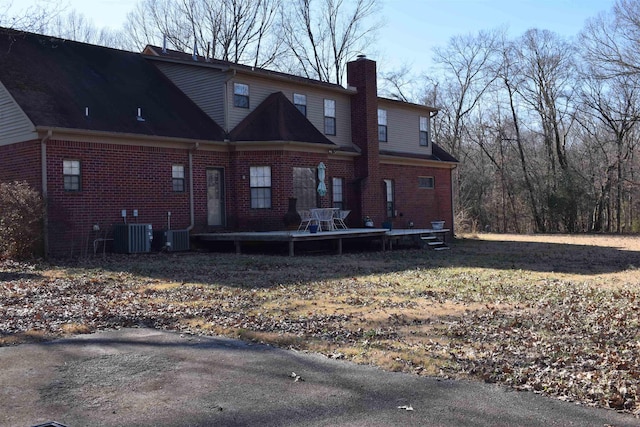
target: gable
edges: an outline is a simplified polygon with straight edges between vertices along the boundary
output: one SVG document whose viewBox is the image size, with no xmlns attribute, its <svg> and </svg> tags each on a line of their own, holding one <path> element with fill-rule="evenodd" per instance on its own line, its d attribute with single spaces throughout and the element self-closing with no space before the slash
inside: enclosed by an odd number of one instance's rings
<svg viewBox="0 0 640 427">
<path fill-rule="evenodd" d="M 335 145 L 316 128 L 288 99 L 282 92 L 275 92 L 270 95 L 230 132 L 231 141 L 291 141 Z"/>
<path fill-rule="evenodd" d="M 0 133 L 0 146 L 33 139 L 37 138 L 34 125 L 20 108 L 4 86 L 0 81 L 0 129 L 3 129 Z"/>
<path fill-rule="evenodd" d="M 224 140 L 224 131 L 158 70 L 139 54 L 44 36 L 4 29 L 0 29 L 0 81 L 15 101 L 35 126 L 157 136 L 220 141 Z M 144 120 L 137 119 L 138 110 Z"/>
</svg>

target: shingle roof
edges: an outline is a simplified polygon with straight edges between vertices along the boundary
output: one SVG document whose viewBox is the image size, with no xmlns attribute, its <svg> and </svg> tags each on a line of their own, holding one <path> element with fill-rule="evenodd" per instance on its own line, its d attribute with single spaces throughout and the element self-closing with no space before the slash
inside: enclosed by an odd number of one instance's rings
<svg viewBox="0 0 640 427">
<path fill-rule="evenodd" d="M 270 95 L 237 125 L 230 133 L 230 140 L 235 141 L 292 141 L 336 145 L 323 134 L 288 100 L 282 92 L 275 92 Z"/>
<path fill-rule="evenodd" d="M 206 140 L 224 141 L 225 132 L 162 74 L 157 68 L 140 54 L 107 48 L 46 36 L 0 28 L 0 81 L 36 126 L 65 128 Z M 136 120 L 139 107 L 144 121 Z M 85 117 L 86 107 L 90 116 Z"/>
<path fill-rule="evenodd" d="M 380 150 L 380 154 L 390 156 L 404 157 L 428 160 L 443 161 L 443 162 L 460 163 L 457 159 L 451 155 L 438 145 L 432 142 L 432 155 L 424 154 L 402 152 L 398 152 L 387 150 Z"/>
<path fill-rule="evenodd" d="M 169 49 L 164 50 L 159 47 L 151 45 L 147 45 L 142 53 L 152 58 L 163 60 L 174 60 L 183 63 L 187 63 L 192 65 L 211 66 L 223 69 L 232 69 L 238 72 L 242 72 L 257 75 L 268 78 L 274 78 L 288 80 L 300 84 L 304 84 L 322 87 L 328 89 L 349 93 L 354 93 L 354 89 L 349 89 L 337 84 L 310 78 L 263 68 L 257 67 L 211 58 L 207 58 L 198 54 L 195 61 L 192 54 Z"/>
<path fill-rule="evenodd" d="M 437 144 L 433 143 L 432 146 L 432 153 L 436 160 L 439 160 L 449 162 L 454 162 L 458 163 L 460 161 L 450 154 Z"/>
</svg>

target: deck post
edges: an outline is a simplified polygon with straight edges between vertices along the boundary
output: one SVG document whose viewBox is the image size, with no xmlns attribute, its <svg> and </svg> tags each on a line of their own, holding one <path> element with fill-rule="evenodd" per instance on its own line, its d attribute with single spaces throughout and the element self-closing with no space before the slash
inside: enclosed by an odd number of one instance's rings
<svg viewBox="0 0 640 427">
<path fill-rule="evenodd" d="M 289 245 L 289 256 L 292 257 L 294 256 L 294 242 L 293 240 L 289 240 L 288 247 Z"/>
<path fill-rule="evenodd" d="M 241 249 L 240 240 L 235 240 L 234 243 L 236 254 L 240 255 L 241 253 Z"/>
</svg>

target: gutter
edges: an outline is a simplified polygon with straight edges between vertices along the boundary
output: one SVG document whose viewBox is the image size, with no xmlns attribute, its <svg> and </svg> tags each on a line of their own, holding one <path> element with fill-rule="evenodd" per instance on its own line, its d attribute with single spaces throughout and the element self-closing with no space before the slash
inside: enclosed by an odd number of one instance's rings
<svg viewBox="0 0 640 427">
<path fill-rule="evenodd" d="M 41 176 L 42 196 L 44 204 L 43 219 L 43 250 L 45 259 L 47 259 L 49 251 L 48 220 L 48 195 L 47 172 L 47 143 L 52 136 L 52 130 L 48 129 L 46 135 L 41 140 Z"/>
</svg>

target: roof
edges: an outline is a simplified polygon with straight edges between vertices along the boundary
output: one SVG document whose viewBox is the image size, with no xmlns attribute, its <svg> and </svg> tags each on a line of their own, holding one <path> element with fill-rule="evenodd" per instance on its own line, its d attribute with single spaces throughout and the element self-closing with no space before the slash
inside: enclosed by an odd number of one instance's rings
<svg viewBox="0 0 640 427">
<path fill-rule="evenodd" d="M 140 54 L 92 45 L 41 35 L 0 28 L 0 81 L 33 123 L 37 126 L 171 137 L 204 140 L 223 141 L 225 136 L 224 130 L 203 112 L 151 63 Z M 139 108 L 142 119 L 137 118 Z"/>
<path fill-rule="evenodd" d="M 336 145 L 317 129 L 282 92 L 275 92 L 270 95 L 238 124 L 230 133 L 230 140 L 235 141 L 292 141 Z"/>
<path fill-rule="evenodd" d="M 157 46 L 147 45 L 142 53 L 151 59 L 169 60 L 173 62 L 188 63 L 192 65 L 196 65 L 213 67 L 225 70 L 231 69 L 237 72 L 245 73 L 263 77 L 294 82 L 298 84 L 312 85 L 332 90 L 353 94 L 355 93 L 355 89 L 351 88 L 346 88 L 337 84 L 267 69 L 258 67 L 254 67 L 237 63 L 196 55 L 194 60 L 193 54 L 178 51 L 169 49 L 163 49 Z"/>
<path fill-rule="evenodd" d="M 418 108 L 432 113 L 440 111 L 437 108 L 433 107 L 422 104 L 418 104 L 410 102 L 397 99 L 393 99 L 385 97 L 378 97 L 378 102 L 387 103 L 402 107 Z"/>
<path fill-rule="evenodd" d="M 400 152 L 396 152 L 388 150 L 380 150 L 380 154 L 384 155 L 393 156 L 413 158 L 446 162 L 455 163 L 459 163 L 459 160 L 454 157 L 446 151 L 441 147 L 435 143 L 432 143 L 432 155 L 424 154 L 410 153 Z"/>
</svg>

